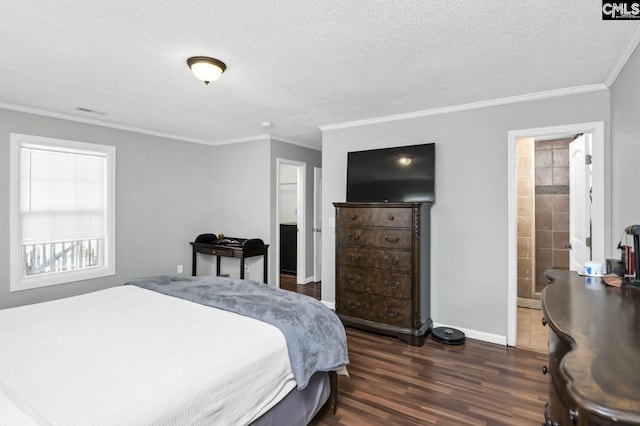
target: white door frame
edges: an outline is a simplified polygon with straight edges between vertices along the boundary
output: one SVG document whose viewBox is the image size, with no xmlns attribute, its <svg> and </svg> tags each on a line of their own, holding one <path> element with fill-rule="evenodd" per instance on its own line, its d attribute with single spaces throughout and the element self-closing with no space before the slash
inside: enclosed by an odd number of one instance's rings
<svg viewBox="0 0 640 426">
<path fill-rule="evenodd" d="M 306 203 L 306 163 L 281 158 L 277 158 L 277 175 L 276 179 L 277 183 L 276 200 L 276 237 L 275 241 L 276 283 L 276 287 L 280 287 L 280 194 L 280 164 L 286 164 L 297 167 L 297 226 L 298 230 L 297 235 L 297 269 L 296 284 L 305 284 L 306 258 L 306 213 L 305 209 Z"/>
<path fill-rule="evenodd" d="M 587 244 L 587 240 L 590 236 L 590 224 L 592 215 L 590 197 L 590 192 L 592 185 L 592 168 L 587 164 L 586 157 L 592 153 L 591 133 L 584 133 L 569 143 L 569 182 L 571 183 L 569 193 L 569 210 L 570 214 L 569 241 L 571 248 L 569 252 L 569 271 L 581 271 L 585 260 L 591 260 L 591 251 Z"/>
<path fill-rule="evenodd" d="M 515 347 L 517 340 L 517 190 L 516 185 L 517 139 L 525 137 L 546 137 L 571 133 L 581 133 L 592 132 L 593 199 L 592 236 L 593 260 L 605 262 L 605 237 L 611 229 L 605 229 L 605 162 L 604 123 L 600 121 L 569 125 L 508 131 L 508 240 L 507 244 L 508 262 L 507 269 L 507 345 Z"/>
<path fill-rule="evenodd" d="M 314 167 L 314 215 L 313 224 L 314 230 L 313 234 L 314 256 L 314 274 L 313 281 L 317 282 L 321 280 L 321 258 L 322 254 L 321 250 L 322 238 L 322 222 L 321 224 L 322 212 L 321 200 L 322 194 L 321 182 L 322 178 L 322 168 L 318 167 Z"/>
</svg>

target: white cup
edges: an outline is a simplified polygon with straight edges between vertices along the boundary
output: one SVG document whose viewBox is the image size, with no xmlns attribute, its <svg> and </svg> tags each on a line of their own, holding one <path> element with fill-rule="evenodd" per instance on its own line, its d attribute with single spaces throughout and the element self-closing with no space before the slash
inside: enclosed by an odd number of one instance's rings
<svg viewBox="0 0 640 426">
<path fill-rule="evenodd" d="M 603 275 L 603 265 L 601 262 L 589 261 L 585 261 L 584 268 L 585 275 L 592 276 L 599 276 Z"/>
</svg>

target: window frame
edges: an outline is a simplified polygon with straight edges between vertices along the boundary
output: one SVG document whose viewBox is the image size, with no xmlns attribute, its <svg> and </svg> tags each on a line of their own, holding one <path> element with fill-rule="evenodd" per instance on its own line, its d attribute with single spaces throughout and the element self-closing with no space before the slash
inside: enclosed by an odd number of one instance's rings
<svg viewBox="0 0 640 426">
<path fill-rule="evenodd" d="M 115 146 L 38 136 L 15 133 L 10 133 L 10 198 L 9 202 L 10 218 L 10 292 L 25 290 L 115 275 L 116 271 L 116 229 L 115 225 L 116 203 L 116 150 Z M 38 145 L 50 147 L 55 150 L 71 150 L 95 152 L 105 156 L 106 160 L 106 198 L 105 237 L 102 264 L 96 267 L 28 276 L 23 275 L 22 242 L 22 219 L 20 198 L 21 160 L 21 148 L 27 145 Z"/>
</svg>

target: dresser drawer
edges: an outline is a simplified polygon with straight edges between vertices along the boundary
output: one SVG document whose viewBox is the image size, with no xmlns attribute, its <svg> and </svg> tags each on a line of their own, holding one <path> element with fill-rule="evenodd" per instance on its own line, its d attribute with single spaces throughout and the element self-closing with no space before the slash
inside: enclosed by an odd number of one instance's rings
<svg viewBox="0 0 640 426">
<path fill-rule="evenodd" d="M 369 247 L 391 248 L 398 249 L 411 249 L 413 245 L 413 232 L 409 229 L 390 229 L 370 228 L 346 227 L 339 230 L 338 240 L 340 245 L 351 245 Z"/>
<path fill-rule="evenodd" d="M 409 300 L 395 298 L 346 290 L 341 290 L 339 294 L 339 304 L 338 313 L 344 315 L 380 323 L 402 327 L 411 327 L 411 301 Z"/>
<path fill-rule="evenodd" d="M 555 388 L 559 398 L 563 404 L 569 404 L 570 400 L 564 389 L 566 386 L 566 380 L 561 376 L 560 367 L 561 361 L 564 357 L 571 349 L 569 342 L 562 340 L 556 332 L 549 326 L 548 342 L 549 352 L 549 362 L 548 369 L 551 381 L 550 386 L 556 387 Z"/>
<path fill-rule="evenodd" d="M 370 249 L 351 247 L 341 247 L 341 254 L 338 262 L 344 265 L 362 267 L 366 267 L 391 270 L 396 271 L 403 271 L 410 272 L 412 264 L 412 253 L 408 251 L 403 251 L 376 249 Z"/>
<path fill-rule="evenodd" d="M 338 209 L 338 223 L 342 226 L 365 226 L 369 224 L 371 212 L 371 209 L 367 208 L 351 208 L 347 209 Z"/>
<path fill-rule="evenodd" d="M 411 274 L 407 273 L 399 273 L 381 270 L 363 269 L 352 267 L 344 267 L 339 270 L 338 277 L 338 288 L 357 291 L 402 299 L 411 299 Z"/>
<path fill-rule="evenodd" d="M 386 227 L 401 227 L 410 228 L 412 225 L 412 210 L 405 208 L 371 208 L 371 215 L 370 224 L 371 226 Z"/>
<path fill-rule="evenodd" d="M 345 325 L 394 336 L 416 346 L 422 346 L 433 324 L 429 316 L 429 303 L 425 303 L 429 293 L 429 243 L 430 203 L 372 202 L 333 202 L 336 209 L 335 244 L 336 248 L 335 269 L 336 310 Z"/>
</svg>

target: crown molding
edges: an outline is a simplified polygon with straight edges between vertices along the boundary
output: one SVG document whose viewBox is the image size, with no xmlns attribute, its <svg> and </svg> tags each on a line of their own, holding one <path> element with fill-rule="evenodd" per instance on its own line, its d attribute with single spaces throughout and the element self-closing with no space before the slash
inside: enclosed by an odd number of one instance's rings
<svg viewBox="0 0 640 426">
<path fill-rule="evenodd" d="M 234 144 L 236 143 L 251 142 L 265 140 L 271 140 L 271 134 L 260 134 L 260 135 L 231 139 L 221 141 L 213 142 L 208 142 L 207 145 L 213 145 L 211 146 L 220 145 Z"/>
<path fill-rule="evenodd" d="M 319 151 L 323 150 L 321 149 L 323 148 L 317 146 L 310 143 L 303 142 L 291 140 L 279 137 L 276 137 L 272 136 L 271 138 L 272 140 L 290 144 L 295 145 L 314 150 Z"/>
<path fill-rule="evenodd" d="M 608 87 L 611 87 L 615 81 L 634 51 L 640 43 L 640 25 L 638 25 L 633 32 L 621 50 L 620 53 L 605 77 L 604 82 Z"/>
<path fill-rule="evenodd" d="M 528 94 L 458 105 L 415 112 L 374 118 L 319 126 L 320 131 L 326 131 L 356 127 L 405 120 L 472 110 L 492 107 L 537 100 L 577 94 L 594 92 L 608 90 L 608 86 L 603 83 L 596 83 L 598 84 L 585 85 Z"/>
<path fill-rule="evenodd" d="M 181 141 L 213 146 L 270 139 L 270 134 L 264 134 L 248 137 L 218 141 L 205 140 L 167 133 L 131 126 L 122 125 L 99 120 L 62 113 L 31 107 L 2 102 L 0 102 L 0 109 L 4 109 L 70 121 L 110 128 L 138 133 Z"/>
<path fill-rule="evenodd" d="M 99 120 L 62 113 L 36 108 L 2 102 L 0 102 L 0 108 L 10 110 L 59 119 L 110 128 L 138 133 L 171 139 L 201 144 L 210 145 L 219 144 L 215 142 L 166 133 L 132 126 L 122 125 Z"/>
</svg>

